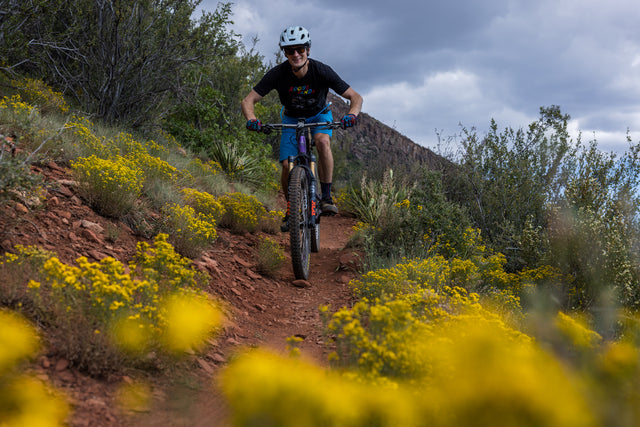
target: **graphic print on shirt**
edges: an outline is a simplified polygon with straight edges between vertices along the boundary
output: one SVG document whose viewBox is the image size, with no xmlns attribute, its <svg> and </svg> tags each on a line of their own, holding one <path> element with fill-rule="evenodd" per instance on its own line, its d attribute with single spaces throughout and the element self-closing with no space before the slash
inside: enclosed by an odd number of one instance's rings
<svg viewBox="0 0 640 427">
<path fill-rule="evenodd" d="M 311 107 L 317 102 L 314 95 L 316 91 L 308 85 L 304 85 L 302 86 L 294 86 L 290 87 L 289 91 L 291 98 L 291 106 L 294 108 L 300 108 L 302 109 Z"/>
</svg>

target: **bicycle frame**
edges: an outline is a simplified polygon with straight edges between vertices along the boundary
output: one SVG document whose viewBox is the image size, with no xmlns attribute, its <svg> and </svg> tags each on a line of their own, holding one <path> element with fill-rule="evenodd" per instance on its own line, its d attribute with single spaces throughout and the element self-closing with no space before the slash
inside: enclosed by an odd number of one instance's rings
<svg viewBox="0 0 640 427">
<path fill-rule="evenodd" d="M 289 156 L 288 160 L 289 164 L 289 173 L 296 166 L 303 167 L 306 171 L 309 179 L 310 185 L 311 217 L 308 226 L 312 226 L 319 221 L 320 213 L 318 210 L 316 187 L 317 178 L 316 157 L 312 151 L 314 144 L 310 129 L 317 127 L 324 127 L 330 129 L 342 128 L 341 122 L 327 122 L 305 123 L 305 119 L 302 118 L 297 120 L 297 124 L 287 124 L 279 123 L 263 125 L 263 132 L 268 133 L 273 129 L 294 128 L 296 133 L 295 136 L 299 153 L 295 156 Z"/>
</svg>

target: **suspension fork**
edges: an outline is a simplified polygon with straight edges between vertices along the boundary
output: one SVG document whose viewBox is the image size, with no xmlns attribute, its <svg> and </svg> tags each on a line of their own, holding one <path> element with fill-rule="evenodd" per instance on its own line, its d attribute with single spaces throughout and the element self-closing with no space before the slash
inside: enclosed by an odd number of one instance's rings
<svg viewBox="0 0 640 427">
<path fill-rule="evenodd" d="M 316 156 L 312 153 L 310 153 L 310 166 L 308 176 L 309 174 L 309 184 L 310 188 L 309 191 L 311 207 L 310 226 L 313 226 L 317 223 L 320 216 L 318 210 L 317 202 L 316 185 Z"/>
</svg>

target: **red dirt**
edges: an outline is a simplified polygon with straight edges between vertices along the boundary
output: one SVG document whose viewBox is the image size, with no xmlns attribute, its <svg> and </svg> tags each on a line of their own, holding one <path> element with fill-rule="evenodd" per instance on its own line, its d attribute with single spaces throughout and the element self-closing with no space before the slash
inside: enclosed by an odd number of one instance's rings
<svg viewBox="0 0 640 427">
<path fill-rule="evenodd" d="M 148 411 L 124 413 L 115 405 L 115 392 L 120 384 L 134 380 L 122 375 L 104 379 L 94 379 L 68 365 L 67 361 L 45 350 L 31 369 L 39 377 L 50 382 L 69 397 L 73 412 L 69 424 L 74 426 L 169 425 L 225 425 L 226 409 L 219 392 L 212 387 L 217 373 L 237 353 L 249 347 L 266 347 L 287 355 L 287 337 L 297 336 L 304 340 L 298 345 L 302 355 L 324 365 L 329 348 L 324 341 L 318 307 L 326 304 L 335 309 L 347 306 L 353 301 L 347 283 L 358 275 L 358 255 L 345 247 L 355 222 L 353 218 L 338 215 L 321 219 L 321 252 L 312 255 L 309 283 L 295 285 L 291 265 L 288 261 L 274 279 L 256 273 L 254 253 L 259 234 L 236 235 L 220 228 L 217 243 L 193 263 L 198 268 L 209 273 L 211 279 L 208 291 L 228 304 L 230 317 L 223 330 L 211 344 L 206 353 L 193 361 L 187 377 L 178 379 L 167 376 L 145 379 L 153 384 L 154 406 Z M 52 163 L 37 169 L 54 187 L 48 190 L 44 206 L 28 208 L 26 203 L 17 204 L 0 211 L 0 254 L 16 245 L 38 245 L 58 253 L 60 260 L 70 264 L 81 255 L 95 261 L 109 255 L 125 263 L 131 259 L 139 239 L 125 224 L 98 216 L 75 195 L 68 170 Z M 288 234 L 272 236 L 285 247 L 285 253 L 289 253 Z M 100 225 L 103 230 L 94 230 L 91 222 Z"/>
</svg>

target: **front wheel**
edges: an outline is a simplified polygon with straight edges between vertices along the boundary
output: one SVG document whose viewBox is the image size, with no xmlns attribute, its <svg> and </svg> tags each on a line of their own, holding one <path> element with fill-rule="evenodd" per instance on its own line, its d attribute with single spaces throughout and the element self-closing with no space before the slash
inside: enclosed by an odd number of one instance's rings
<svg viewBox="0 0 640 427">
<path fill-rule="evenodd" d="M 292 264 L 296 279 L 307 279 L 309 275 L 310 265 L 311 233 L 308 226 L 309 220 L 309 210 L 308 183 L 306 173 L 304 169 L 300 167 L 294 167 L 290 173 L 289 184 L 289 228 L 291 252 Z"/>
</svg>

